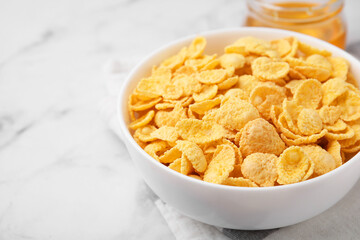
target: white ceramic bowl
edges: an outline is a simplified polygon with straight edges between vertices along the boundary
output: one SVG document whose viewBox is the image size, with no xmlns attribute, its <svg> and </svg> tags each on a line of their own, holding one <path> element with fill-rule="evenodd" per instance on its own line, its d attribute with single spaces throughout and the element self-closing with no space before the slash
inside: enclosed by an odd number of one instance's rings
<svg viewBox="0 0 360 240">
<path fill-rule="evenodd" d="M 189 45 L 195 36 L 189 36 L 169 44 L 153 52 L 133 69 L 124 83 L 118 99 L 118 116 L 123 138 L 131 157 L 141 172 L 145 181 L 154 192 L 164 201 L 178 210 L 185 215 L 202 222 L 221 227 L 251 230 L 276 228 L 294 224 L 311 218 L 328 209 L 341 199 L 350 190 L 360 177 L 360 158 L 358 154 L 339 168 L 319 177 L 304 182 L 282 186 L 258 188 L 249 188 L 218 185 L 201 181 L 185 176 L 166 167 L 149 156 L 133 139 L 127 127 L 129 123 L 127 104 L 129 95 L 133 90 L 140 79 L 150 74 L 152 66 L 158 64 L 167 57 L 176 53 L 181 47 Z M 225 46 L 244 36 L 252 36 L 269 40 L 292 36 L 315 47 L 326 49 L 332 52 L 334 56 L 339 56 L 348 60 L 351 65 L 351 69 L 356 79 L 360 80 L 360 62 L 344 51 L 336 47 L 318 39 L 298 33 L 282 30 L 263 28 L 238 28 L 232 29 L 219 30 L 198 34 L 207 38 L 206 54 L 221 53 Z"/>
</svg>

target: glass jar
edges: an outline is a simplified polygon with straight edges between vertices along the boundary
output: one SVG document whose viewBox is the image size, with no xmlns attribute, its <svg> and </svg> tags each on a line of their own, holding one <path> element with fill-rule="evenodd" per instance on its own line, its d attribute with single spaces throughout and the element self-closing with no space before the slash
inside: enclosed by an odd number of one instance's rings
<svg viewBox="0 0 360 240">
<path fill-rule="evenodd" d="M 299 0 L 295 1 L 287 0 L 247 0 L 248 12 L 248 16 L 246 20 L 246 26 L 268 27 L 286 29 L 310 35 L 329 42 L 339 47 L 344 49 L 346 44 L 346 25 L 342 17 L 342 12 L 344 1 L 342 0 Z"/>
</svg>

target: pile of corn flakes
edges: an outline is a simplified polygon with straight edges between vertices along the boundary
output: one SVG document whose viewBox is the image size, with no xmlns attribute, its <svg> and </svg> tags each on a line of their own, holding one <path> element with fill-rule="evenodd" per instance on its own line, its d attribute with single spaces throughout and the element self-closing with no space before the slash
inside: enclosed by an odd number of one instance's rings
<svg viewBox="0 0 360 240">
<path fill-rule="evenodd" d="M 188 176 L 211 183 L 245 187 L 264 187 L 296 183 L 322 175 L 340 166 L 352 155 L 360 151 L 360 91 L 356 86 L 356 82 L 349 70 L 349 64 L 344 58 L 334 57 L 328 51 L 315 48 L 290 37 L 268 42 L 254 37 L 244 37 L 226 47 L 221 55 L 205 55 L 206 38 L 196 37 L 188 47 L 184 47 L 175 55 L 165 60 L 158 66 L 153 67 L 151 75 L 141 80 L 129 98 L 130 129 L 136 142 L 152 157 L 173 170 Z"/>
</svg>

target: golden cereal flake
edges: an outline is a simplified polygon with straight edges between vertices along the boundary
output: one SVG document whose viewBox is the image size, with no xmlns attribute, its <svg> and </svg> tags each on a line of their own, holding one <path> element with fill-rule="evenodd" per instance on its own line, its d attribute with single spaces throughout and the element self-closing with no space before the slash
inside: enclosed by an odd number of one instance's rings
<svg viewBox="0 0 360 240">
<path fill-rule="evenodd" d="M 293 37 L 289 37 L 285 38 L 285 39 L 290 42 L 291 46 L 291 50 L 290 51 L 285 57 L 294 57 L 296 54 L 298 50 L 299 42 L 297 38 Z"/>
<path fill-rule="evenodd" d="M 252 54 L 263 55 L 269 50 L 271 50 L 271 44 L 266 41 L 265 40 L 249 36 L 250 37 L 243 37 L 234 42 L 231 46 L 242 47 L 244 48 L 244 54 Z"/>
<path fill-rule="evenodd" d="M 202 71 L 207 70 L 211 70 L 217 68 L 217 67 L 220 63 L 220 60 L 218 59 L 214 59 L 212 60 L 205 65 L 205 66 L 201 68 Z"/>
<path fill-rule="evenodd" d="M 134 137 L 137 137 L 140 141 L 145 142 L 150 142 L 156 140 L 156 137 L 154 137 L 151 135 L 157 128 L 155 126 L 151 125 L 146 125 L 146 126 L 136 129 L 136 131 L 134 133 Z"/>
<path fill-rule="evenodd" d="M 225 54 L 220 57 L 220 65 L 224 68 L 234 67 L 235 69 L 242 68 L 245 64 L 245 59 L 243 55 L 235 53 L 231 53 L 229 54 Z"/>
<path fill-rule="evenodd" d="M 317 109 L 322 99 L 323 94 L 321 86 L 321 83 L 315 79 L 309 79 L 304 81 L 296 88 L 293 99 L 295 103 L 302 106 L 306 108 L 310 108 Z"/>
<path fill-rule="evenodd" d="M 131 95 L 130 98 L 129 108 L 133 110 L 134 111 L 141 111 L 146 110 L 151 108 L 161 101 L 163 99 L 160 97 L 156 98 L 149 101 L 134 100 L 136 99 L 135 95 Z"/>
<path fill-rule="evenodd" d="M 189 175 L 188 174 L 193 172 L 194 168 L 193 168 L 191 163 L 187 158 L 185 155 L 181 158 L 181 163 L 180 172 L 185 175 Z"/>
<path fill-rule="evenodd" d="M 283 88 L 277 86 L 265 85 L 260 85 L 253 89 L 253 90 L 250 95 L 250 101 L 258 110 L 262 117 L 266 119 L 266 120 L 270 120 L 270 114 L 271 106 L 274 105 L 281 105 L 283 101 L 286 97 L 285 92 Z"/>
<path fill-rule="evenodd" d="M 258 187 L 255 183 L 248 179 L 246 179 L 242 177 L 228 177 L 223 183 L 223 184 L 231 186 L 244 187 Z"/>
<path fill-rule="evenodd" d="M 343 140 L 352 138 L 355 134 L 355 132 L 351 127 L 347 126 L 346 129 L 338 132 L 327 132 L 325 136 L 326 136 L 327 139 L 336 140 Z"/>
<path fill-rule="evenodd" d="M 303 178 L 308 175 L 309 169 L 311 172 L 311 161 L 303 149 L 297 146 L 293 146 L 286 149 L 280 156 L 277 160 L 276 165 L 278 176 L 277 182 L 280 184 L 290 184 L 299 182 L 303 181 Z"/>
<path fill-rule="evenodd" d="M 200 73 L 198 76 L 198 81 L 204 84 L 217 84 L 222 82 L 226 79 L 227 75 L 227 74 L 226 70 L 222 69 L 216 69 L 212 70 L 208 70 L 200 72 Z"/>
<path fill-rule="evenodd" d="M 175 107 L 175 103 L 161 102 L 163 103 L 159 103 L 155 105 L 155 109 L 158 110 L 164 110 L 173 109 Z"/>
<path fill-rule="evenodd" d="M 261 80 L 266 81 L 276 81 L 285 77 L 288 73 L 290 68 L 288 63 L 284 62 L 278 62 L 274 61 L 269 58 L 265 57 L 259 57 L 253 61 L 251 68 L 252 68 L 253 75 Z"/>
<path fill-rule="evenodd" d="M 182 89 L 183 92 L 183 96 L 190 96 L 194 93 L 198 92 L 201 90 L 202 86 L 198 80 L 196 76 L 198 75 L 194 74 L 190 75 L 181 74 L 177 74 L 172 80 L 175 87 Z"/>
<path fill-rule="evenodd" d="M 171 163 L 175 161 L 176 159 L 181 158 L 182 154 L 182 153 L 178 148 L 174 147 L 172 147 L 172 148 L 164 152 L 164 154 L 159 157 L 159 161 L 162 163 Z"/>
<path fill-rule="evenodd" d="M 233 170 L 235 162 L 235 153 L 232 147 L 226 144 L 221 144 L 223 145 L 218 145 L 216 150 L 210 163 L 204 174 L 204 181 L 212 183 L 221 184 L 223 183 L 225 179 L 227 179 L 231 171 Z"/>
<path fill-rule="evenodd" d="M 176 148 L 178 148 L 187 158 L 192 164 L 193 168 L 198 172 L 203 172 L 206 170 L 207 166 L 207 162 L 203 152 L 201 148 L 196 144 L 192 142 L 183 140 L 178 140 L 176 143 Z"/>
<path fill-rule="evenodd" d="M 352 147 L 360 145 L 360 125 L 359 124 L 355 124 L 350 126 L 350 127 L 354 132 L 354 136 L 348 139 L 342 140 L 339 141 L 340 145 L 341 145 L 342 149 L 350 148 L 354 148 Z"/>
<path fill-rule="evenodd" d="M 179 136 L 177 132 L 175 127 L 167 126 L 163 126 L 158 129 L 157 129 L 151 133 L 151 136 L 164 141 L 171 142 L 175 142 L 177 139 L 178 141 Z"/>
<path fill-rule="evenodd" d="M 322 175 L 336 168 L 336 164 L 334 159 L 330 153 L 329 153 L 318 145 L 306 145 L 301 147 L 303 150 L 314 163 L 314 174 L 318 176 Z"/>
<path fill-rule="evenodd" d="M 155 123 L 157 127 L 168 126 L 175 126 L 176 124 L 179 120 L 187 118 L 186 114 L 186 110 L 182 107 L 180 103 L 177 103 L 172 111 L 164 111 L 162 110 L 157 112 L 154 119 Z"/>
<path fill-rule="evenodd" d="M 203 86 L 201 91 L 199 93 L 195 93 L 194 92 L 193 97 L 195 101 L 196 102 L 201 102 L 207 100 L 209 100 L 215 97 L 217 93 L 218 89 L 218 86 L 216 85 L 206 85 L 204 86 Z"/>
<path fill-rule="evenodd" d="M 288 82 L 285 86 L 285 88 L 289 89 L 292 95 L 294 95 L 296 91 L 296 90 L 304 81 L 303 79 L 300 79 L 296 80 L 292 80 Z"/>
<path fill-rule="evenodd" d="M 341 148 L 341 147 L 340 143 L 336 140 L 330 140 L 327 145 L 327 149 L 326 149 L 328 153 L 332 155 L 332 156 L 335 161 L 335 166 L 336 168 L 342 165 Z"/>
<path fill-rule="evenodd" d="M 199 70 L 203 68 L 208 64 L 215 59 L 217 55 L 215 54 L 213 55 L 206 55 L 199 57 L 195 59 L 187 59 L 185 62 L 185 66 L 190 66 L 196 69 L 197 70 Z"/>
<path fill-rule="evenodd" d="M 249 179 L 262 187 L 273 186 L 278 176 L 276 166 L 277 156 L 273 154 L 263 153 L 253 153 L 245 158 L 241 166 L 241 170 L 245 178 Z"/>
<path fill-rule="evenodd" d="M 190 105 L 189 108 L 192 112 L 194 112 L 198 114 L 205 114 L 205 113 L 221 103 L 221 100 L 218 96 L 217 98 L 209 100 L 205 100 L 201 102 L 198 102 Z"/>
<path fill-rule="evenodd" d="M 283 141 L 282 141 L 273 125 L 261 118 L 258 118 L 247 123 L 242 131 L 240 142 L 240 149 L 243 156 L 245 157 L 253 153 L 270 153 L 278 155 L 285 149 L 285 145 Z"/>
<path fill-rule="evenodd" d="M 342 112 L 340 118 L 345 121 L 354 121 L 360 119 L 360 95 L 356 93 L 357 92 L 351 90 L 347 90 L 343 95 L 338 98 L 336 102 L 339 107 L 341 108 Z"/>
<path fill-rule="evenodd" d="M 299 44 L 298 49 L 304 53 L 304 54 L 310 56 L 308 55 L 316 54 L 323 55 L 321 56 L 327 57 L 331 56 L 331 52 L 330 52 L 326 50 L 319 49 L 304 43 L 299 41 Z"/>
<path fill-rule="evenodd" d="M 177 54 L 170 57 L 162 62 L 161 66 L 166 67 L 172 70 L 175 70 L 179 68 L 183 64 L 186 59 L 187 55 L 187 48 L 185 47 L 181 49 Z"/>
<path fill-rule="evenodd" d="M 159 154 L 160 156 L 162 152 L 166 151 L 166 150 L 168 147 L 167 143 L 163 141 L 159 140 L 154 142 L 153 142 L 147 145 L 144 149 L 144 151 L 150 155 L 150 156 L 159 161 Z"/>
<path fill-rule="evenodd" d="M 307 78 L 304 75 L 292 68 L 290 68 L 288 75 L 291 80 L 303 80 Z"/>
<path fill-rule="evenodd" d="M 320 67 L 312 66 L 297 66 L 293 69 L 299 72 L 307 78 L 310 78 L 320 80 L 318 81 L 323 82 L 325 81 L 331 76 L 331 72 L 328 70 Z"/>
<path fill-rule="evenodd" d="M 145 126 L 150 123 L 152 119 L 153 119 L 155 114 L 154 110 L 151 110 L 141 117 L 130 123 L 129 127 L 134 130 L 135 130 L 141 127 Z"/>
<path fill-rule="evenodd" d="M 339 119 L 341 114 L 341 110 L 339 106 L 328 106 L 324 105 L 326 106 L 321 107 L 319 111 L 319 114 L 324 124 L 328 124 L 333 125 Z"/>
<path fill-rule="evenodd" d="M 212 142 L 221 139 L 225 134 L 225 129 L 221 125 L 211 122 L 194 119 L 183 119 L 176 124 L 176 129 L 178 133 L 183 139 L 194 142 L 198 144 L 203 144 Z"/>
<path fill-rule="evenodd" d="M 235 130 L 239 131 L 246 123 L 252 120 L 260 117 L 260 116 L 257 110 L 253 105 L 246 101 L 238 99 L 234 97 L 229 97 L 225 102 L 223 101 L 220 108 L 210 114 L 204 114 L 203 120 L 215 121 L 219 124 L 231 130 Z"/>
<path fill-rule="evenodd" d="M 168 167 L 173 170 L 178 172 L 181 173 L 181 167 L 182 159 L 181 157 L 177 159 L 171 163 L 170 163 Z"/>
<path fill-rule="evenodd" d="M 331 125 L 332 124 L 325 124 L 324 127 L 326 129 L 330 132 L 333 133 L 340 132 L 346 130 L 346 129 L 348 126 L 343 120 L 339 119 L 335 122 L 335 123 Z"/>
<path fill-rule="evenodd" d="M 317 111 L 313 109 L 303 108 L 298 117 L 297 123 L 299 131 L 304 135 L 308 136 L 319 133 L 323 128 L 322 120 L 321 119 Z"/>
<path fill-rule="evenodd" d="M 291 51 L 292 47 L 287 39 L 281 39 L 277 40 L 271 41 L 272 48 L 273 48 L 278 52 L 281 57 L 283 57 L 289 53 Z"/>
<path fill-rule="evenodd" d="M 288 138 L 286 135 L 282 134 L 284 133 L 280 134 L 281 139 L 289 146 L 296 145 L 308 144 L 315 143 L 320 139 L 328 134 L 328 131 L 325 129 L 323 129 L 320 133 L 311 135 L 312 136 L 304 136 L 294 139 Z"/>
<path fill-rule="evenodd" d="M 340 57 L 330 57 L 329 60 L 332 66 L 332 77 L 337 78 L 346 79 L 349 71 L 349 63 L 344 59 Z"/>
<path fill-rule="evenodd" d="M 183 88 L 180 88 L 173 84 L 167 84 L 164 86 L 164 90 L 162 95 L 164 99 L 175 100 L 179 99 L 183 94 Z"/>
<path fill-rule="evenodd" d="M 241 100 L 245 100 L 248 101 L 249 97 L 245 91 L 241 89 L 237 88 L 233 88 L 235 89 L 230 89 L 225 93 L 224 98 L 225 99 L 229 99 L 227 98 L 233 97 L 237 98 Z"/>
<path fill-rule="evenodd" d="M 257 78 L 251 75 L 243 75 L 239 77 L 239 81 L 237 85 L 236 86 L 243 90 L 249 95 L 250 95 L 251 91 L 257 86 L 262 83 L 257 79 Z"/>
<path fill-rule="evenodd" d="M 345 82 L 343 79 L 339 78 L 334 78 L 330 79 L 321 85 L 323 95 L 322 102 L 323 105 L 329 105 L 337 98 L 342 95 L 346 92 Z"/>
<path fill-rule="evenodd" d="M 328 60 L 327 58 L 321 55 L 317 54 L 312 54 L 314 55 L 311 55 L 306 58 L 306 62 L 310 64 L 311 65 L 320 67 L 325 69 L 331 72 L 332 70 L 332 65 Z"/>
<path fill-rule="evenodd" d="M 206 46 L 206 42 L 207 43 L 205 38 L 199 36 L 194 39 L 187 50 L 187 56 L 190 58 L 196 58 L 202 55 Z"/>
<path fill-rule="evenodd" d="M 239 79 L 239 77 L 237 76 L 233 76 L 235 77 L 231 77 L 225 80 L 217 85 L 218 86 L 218 90 L 224 90 L 228 89 L 232 87 L 236 84 L 238 83 Z"/>
</svg>

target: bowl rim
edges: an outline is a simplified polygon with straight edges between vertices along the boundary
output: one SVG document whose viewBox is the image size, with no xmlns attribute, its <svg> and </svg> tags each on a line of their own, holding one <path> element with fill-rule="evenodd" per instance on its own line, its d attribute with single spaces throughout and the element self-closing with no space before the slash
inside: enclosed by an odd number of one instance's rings
<svg viewBox="0 0 360 240">
<path fill-rule="evenodd" d="M 311 41 L 324 46 L 323 48 L 333 53 L 340 52 L 346 60 L 351 60 L 351 62 L 356 62 L 360 66 L 360 61 L 344 50 L 337 47 L 329 43 L 311 36 L 287 30 L 259 27 L 239 27 L 237 28 L 227 28 L 201 32 L 189 35 L 170 42 L 161 47 L 154 50 L 145 56 L 127 75 L 127 76 L 123 82 L 117 97 L 116 111 L 117 113 L 117 121 L 119 122 L 122 136 L 122 141 L 127 141 L 145 158 L 151 163 L 175 177 L 192 184 L 198 184 L 203 187 L 219 190 L 241 191 L 252 192 L 277 191 L 283 191 L 289 188 L 293 189 L 297 188 L 301 188 L 317 182 L 323 181 L 334 176 L 344 169 L 352 166 L 355 161 L 360 161 L 360 151 L 345 163 L 333 170 L 323 175 L 297 183 L 276 186 L 262 187 L 243 187 L 218 184 L 211 183 L 189 177 L 182 174 L 169 168 L 150 156 L 136 143 L 129 130 L 124 119 L 123 112 L 123 99 L 127 94 L 127 90 L 133 76 L 142 66 L 155 56 L 163 52 L 172 47 L 191 40 L 198 36 L 203 36 L 206 38 L 216 35 L 233 32 L 249 32 L 249 34 L 259 32 L 273 34 L 280 33 L 299 38 L 307 43 Z"/>
</svg>

